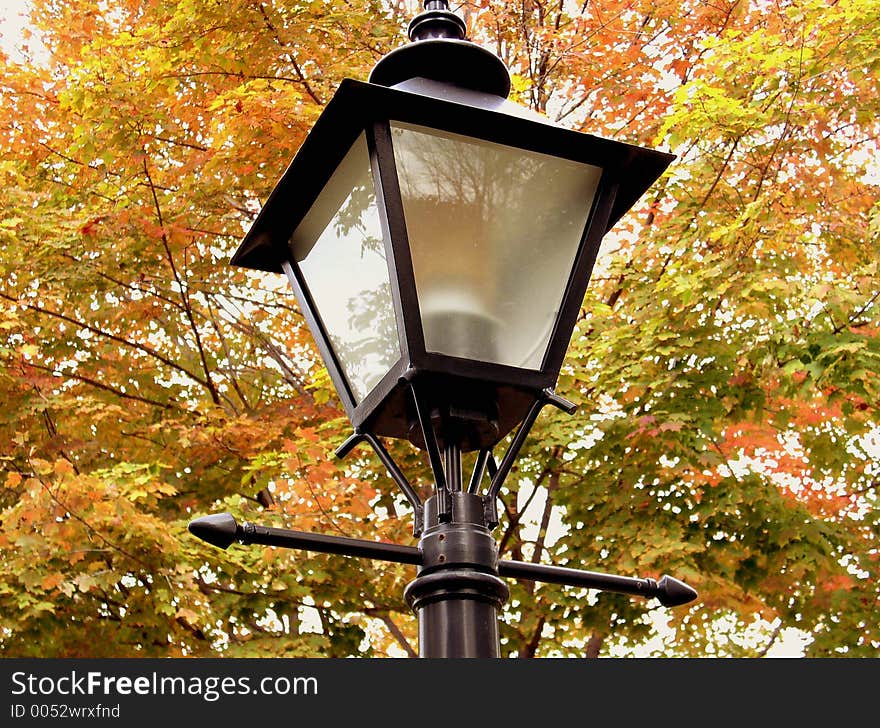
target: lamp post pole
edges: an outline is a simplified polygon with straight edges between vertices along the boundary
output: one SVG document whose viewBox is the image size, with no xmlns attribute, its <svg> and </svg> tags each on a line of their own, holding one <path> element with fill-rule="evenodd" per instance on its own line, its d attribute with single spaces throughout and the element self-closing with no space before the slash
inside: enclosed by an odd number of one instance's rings
<svg viewBox="0 0 880 728">
<path fill-rule="evenodd" d="M 572 415 L 576 407 L 553 391 L 602 236 L 665 170 L 673 155 L 573 132 L 507 100 L 511 80 L 501 58 L 465 39 L 465 22 L 449 11 L 447 0 L 429 0 L 408 27 L 411 43 L 388 53 L 375 65 L 366 84 L 345 78 L 260 212 L 231 263 L 287 276 L 355 432 L 335 452 L 341 459 L 362 443 L 370 446 L 411 505 L 417 548 L 237 523 L 228 513 L 192 520 L 191 533 L 222 549 L 237 541 L 407 563 L 419 568 L 403 595 L 419 619 L 419 656 L 427 658 L 499 658 L 499 615 L 510 594 L 503 577 L 578 586 L 658 599 L 665 607 L 686 604 L 698 596 L 691 587 L 667 575 L 657 581 L 500 559 L 492 532 L 499 524 L 497 504 L 502 486 L 543 407 L 551 405 Z M 433 494 L 423 502 L 379 438 L 407 439 L 427 454 L 434 481 Z M 497 186 L 498 199 L 473 194 L 466 184 L 445 184 L 469 168 L 479 185 Z M 461 453 L 476 452 L 475 466 L 465 486 Z M 492 452 L 516 427 L 498 464 Z M 367 324 L 356 313 L 367 301 L 375 307 Z M 339 342 L 355 336 L 357 356 Z"/>
<path fill-rule="evenodd" d="M 408 603 L 418 616 L 420 656 L 428 658 L 449 657 L 500 657 L 498 615 L 509 594 L 508 585 L 499 577 L 497 545 L 485 522 L 484 499 L 462 489 L 459 447 L 455 445 L 445 447 L 446 476 L 450 508 L 446 519 L 441 522 L 437 495 L 427 500 L 425 510 L 425 529 L 420 538 L 419 547 L 422 557 L 419 574 L 406 588 L 404 595 Z"/>
<path fill-rule="evenodd" d="M 430 461 L 435 468 L 435 495 L 416 505 L 414 529 L 420 536 L 418 548 L 260 526 L 250 523 L 239 525 L 229 513 L 198 518 L 189 524 L 190 533 L 224 550 L 235 542 L 291 548 L 417 565 L 419 575 L 405 587 L 404 598 L 418 617 L 420 658 L 500 658 L 499 614 L 510 593 L 503 577 L 581 587 L 658 599 L 663 606 L 671 607 L 688 603 L 697 598 L 697 591 L 673 577 L 663 576 L 659 581 L 605 574 L 577 569 L 498 559 L 497 544 L 490 530 L 498 524 L 494 506 L 499 486 L 542 406 L 551 403 L 569 410 L 568 404 L 563 398 L 548 395 L 534 405 L 514 437 L 499 468 L 486 450 L 479 453 L 468 487 L 464 488 L 461 466 L 461 450 L 458 444 L 445 444 L 441 450 L 428 422 L 424 434 Z M 374 438 L 356 433 L 336 451 L 341 458 L 363 441 L 370 443 L 408 497 L 418 498 L 383 446 Z M 485 496 L 476 492 L 486 469 L 493 480 Z M 440 431 L 454 432 L 457 427 L 448 425 Z"/>
</svg>

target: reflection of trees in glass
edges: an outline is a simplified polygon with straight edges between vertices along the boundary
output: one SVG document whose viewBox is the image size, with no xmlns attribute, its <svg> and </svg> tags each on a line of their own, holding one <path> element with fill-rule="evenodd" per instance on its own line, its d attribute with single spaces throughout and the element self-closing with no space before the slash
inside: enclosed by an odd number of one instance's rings
<svg viewBox="0 0 880 728">
<path fill-rule="evenodd" d="M 556 158 L 455 136 L 419 131 L 411 126 L 392 126 L 400 187 L 411 203 L 434 206 L 441 215 L 445 209 L 444 222 L 459 227 L 449 213 L 466 210 L 469 222 L 478 222 L 493 231 L 491 240 L 474 241 L 502 243 L 515 251 L 539 245 L 550 234 L 558 234 L 561 229 L 575 230 L 578 236 L 583 226 L 584 207 L 589 207 L 592 195 L 583 185 L 575 185 L 574 194 L 564 192 L 561 176 L 567 180 L 580 165 Z M 414 215 L 409 225 L 420 223 Z M 482 232 L 478 226 L 469 237 Z"/>
<path fill-rule="evenodd" d="M 345 362 L 345 374 L 359 399 L 368 392 L 399 358 L 398 337 L 389 283 L 387 277 L 375 288 L 363 288 L 349 295 L 346 306 L 348 313 L 348 336 L 331 336 L 334 349 L 341 362 Z M 337 237 L 358 240 L 360 244 L 360 259 L 363 264 L 371 257 L 379 258 L 387 271 L 387 264 L 384 243 L 378 225 L 378 214 L 373 186 L 371 182 L 354 188 L 334 220 Z M 359 280 L 356 278 L 350 282 L 356 290 Z"/>
<path fill-rule="evenodd" d="M 400 355 L 397 329 L 389 286 L 383 286 L 373 290 L 362 290 L 348 301 L 349 323 L 352 330 L 360 335 L 355 338 L 351 337 L 331 336 L 334 349 L 341 361 L 345 362 L 345 373 L 359 400 L 369 392 L 397 361 Z"/>
<path fill-rule="evenodd" d="M 533 174 L 529 161 L 493 147 L 477 148 L 470 144 L 403 128 L 394 128 L 394 142 L 397 150 L 401 152 L 396 158 L 401 187 L 406 189 L 410 197 L 439 203 L 469 206 L 480 211 L 477 216 L 485 219 L 488 210 L 504 205 L 512 207 L 511 214 L 516 215 L 523 182 Z"/>
<path fill-rule="evenodd" d="M 399 356 L 399 347 L 390 289 L 389 274 L 365 139 L 361 137 L 354 145 L 327 185 L 315 205 L 329 218 L 300 266 L 331 344 L 353 393 L 358 401 L 377 383 Z"/>
<path fill-rule="evenodd" d="M 373 188 L 372 181 L 354 187 L 331 223 L 335 226 L 337 237 L 345 237 L 353 235 L 360 240 L 362 255 L 368 251 L 377 253 L 384 257 L 384 245 L 381 235 L 376 235 L 374 230 L 369 230 L 369 222 L 370 213 L 377 216 L 375 194 Z"/>
<path fill-rule="evenodd" d="M 517 366 L 538 367 L 554 321 L 592 201 L 598 175 L 594 167 L 481 141 L 397 123 L 391 125 L 395 154 L 420 301 L 433 300 L 438 310 L 428 315 L 422 310 L 427 346 L 456 355 L 449 347 L 460 347 L 462 352 L 482 352 L 476 357 Z M 469 336 L 450 336 L 430 321 L 472 330 Z"/>
</svg>

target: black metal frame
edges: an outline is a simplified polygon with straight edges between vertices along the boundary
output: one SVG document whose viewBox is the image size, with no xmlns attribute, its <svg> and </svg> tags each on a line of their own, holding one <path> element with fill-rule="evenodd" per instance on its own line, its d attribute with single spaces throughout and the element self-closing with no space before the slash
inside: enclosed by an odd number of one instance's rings
<svg viewBox="0 0 880 728">
<path fill-rule="evenodd" d="M 498 559 L 497 545 L 490 532 L 498 523 L 496 503 L 501 487 L 544 405 L 553 405 L 571 414 L 576 406 L 547 389 L 533 402 L 510 443 L 499 466 L 488 449 L 480 449 L 466 489 L 462 477 L 461 448 L 455 443 L 439 444 L 422 392 L 414 381 L 408 385 L 434 478 L 434 494 L 423 503 L 382 443 L 370 433 L 356 431 L 335 453 L 342 458 L 363 442 L 371 446 L 414 508 L 414 534 L 420 537 L 418 548 L 245 524 L 240 527 L 229 513 L 198 518 L 188 526 L 193 534 L 222 549 L 237 541 L 413 564 L 419 567 L 418 576 L 406 586 L 404 597 L 419 617 L 419 656 L 433 658 L 500 657 L 498 615 L 510 592 L 502 576 L 657 598 L 664 607 L 686 604 L 697 598 L 695 589 L 665 574 L 659 581 L 605 574 L 569 568 Z M 477 493 L 487 470 L 491 479 L 485 496 Z"/>
<path fill-rule="evenodd" d="M 603 590 L 658 599 L 664 607 L 683 605 L 697 598 L 695 589 L 665 574 L 659 581 L 598 573 L 576 569 L 498 559 L 497 545 L 490 532 L 498 523 L 496 503 L 501 488 L 523 444 L 544 405 L 553 405 L 571 414 L 576 406 L 547 389 L 536 398 L 512 439 L 499 466 L 488 449 L 480 449 L 466 489 L 462 477 L 461 448 L 453 442 L 440 446 L 423 396 L 417 384 L 410 382 L 408 386 L 434 478 L 434 494 L 423 503 L 380 440 L 370 433 L 356 431 L 335 453 L 343 458 L 361 443 L 370 444 L 414 509 L 414 535 L 420 537 L 418 548 L 258 526 L 250 523 L 239 526 L 230 514 L 207 516 L 189 523 L 191 533 L 223 549 L 238 541 L 412 564 L 419 566 L 418 576 L 406 586 L 404 597 L 418 615 L 420 656 L 433 658 L 500 657 L 498 615 L 510 592 L 501 576 Z M 487 470 L 491 479 L 485 496 L 477 493 Z"/>
<path fill-rule="evenodd" d="M 420 572 L 403 594 L 419 618 L 420 654 L 424 657 L 499 657 L 497 617 L 510 592 L 500 575 L 656 597 L 667 607 L 695 600 L 697 592 L 671 577 L 641 580 L 564 568 L 498 560 L 497 546 L 490 531 L 498 525 L 497 501 L 505 481 L 543 407 L 549 404 L 571 413 L 576 407 L 553 391 L 603 236 L 656 180 L 675 156 L 568 130 L 506 100 L 511 81 L 503 62 L 490 52 L 464 40 L 465 23 L 448 11 L 447 0 L 431 0 L 410 25 L 411 44 L 387 54 L 374 68 L 368 84 L 345 78 L 275 188 L 231 261 L 235 266 L 286 274 L 355 432 L 335 452 L 343 458 L 362 442 L 370 445 L 414 510 L 413 533 L 420 537 L 418 549 L 237 523 L 228 513 L 200 518 L 190 523 L 190 532 L 223 549 L 236 540 L 416 564 Z M 540 368 L 527 369 L 427 352 L 390 129 L 395 121 L 600 167 L 600 177 Z M 365 137 L 386 255 L 400 354 L 395 364 L 360 401 L 355 397 L 288 241 L 361 134 Z M 426 451 L 434 478 L 434 494 L 423 502 L 378 437 L 405 438 Z M 478 452 L 467 486 L 462 477 L 462 451 Z M 516 429 L 499 464 L 491 450 Z M 490 480 L 484 495 L 479 492 L 488 471 Z"/>
<path fill-rule="evenodd" d="M 497 428 L 462 445 L 469 450 L 491 448 L 516 427 L 542 392 L 555 385 L 603 235 L 672 161 L 673 155 L 576 132 L 509 112 L 510 104 L 488 94 L 471 93 L 468 104 L 345 78 L 272 193 L 233 258 L 234 265 L 266 271 L 286 273 L 345 410 L 356 431 L 409 440 L 425 448 L 407 390 L 414 383 L 442 399 L 456 392 L 483 392 L 497 410 Z M 459 358 L 426 350 L 390 131 L 390 122 L 413 124 L 600 167 L 602 173 L 541 367 L 535 370 Z M 296 262 L 292 258 L 287 242 L 353 144 L 365 132 L 386 252 L 401 357 L 362 400 L 356 401 Z"/>
<path fill-rule="evenodd" d="M 233 265 L 279 273 L 281 261 L 288 257 L 287 242 L 359 134 L 376 122 L 398 121 L 438 129 L 508 146 L 598 166 L 621 186 L 603 234 L 614 225 L 663 172 L 675 157 L 671 154 L 571 130 L 531 116 L 512 113 L 511 104 L 489 94 L 471 93 L 463 100 L 450 100 L 347 78 L 341 83 L 270 195 L 231 261 Z"/>
<path fill-rule="evenodd" d="M 479 497 L 482 513 L 480 524 L 490 530 L 499 524 L 497 501 L 502 487 L 527 437 L 544 407 L 550 404 L 571 415 L 577 409 L 575 405 L 549 389 L 542 390 L 533 400 L 526 414 L 520 423 L 499 465 L 495 460 L 491 448 L 480 448 L 466 489 L 462 479 L 460 442 L 449 442 L 441 446 L 428 409 L 428 401 L 417 382 L 409 381 L 407 387 L 421 435 L 420 440 L 427 454 L 434 481 L 434 495 L 436 518 L 439 523 L 449 522 L 453 516 L 452 494 L 456 491 Z M 358 429 L 336 450 L 335 455 L 343 460 L 354 448 L 363 443 L 370 445 L 413 508 L 413 532 L 416 537 L 422 535 L 425 527 L 425 504 L 382 443 L 373 433 Z M 490 477 L 489 486 L 483 496 L 478 492 L 487 470 Z"/>
</svg>

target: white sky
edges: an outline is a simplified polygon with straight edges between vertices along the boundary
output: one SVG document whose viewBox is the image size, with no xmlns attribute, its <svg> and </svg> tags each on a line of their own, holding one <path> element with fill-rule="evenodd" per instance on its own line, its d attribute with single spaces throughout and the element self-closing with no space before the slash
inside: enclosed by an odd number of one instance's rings
<svg viewBox="0 0 880 728">
<path fill-rule="evenodd" d="M 0 45 L 6 50 L 12 50 L 21 41 L 21 32 L 26 24 L 25 14 L 28 6 L 27 0 L 0 0 Z"/>
</svg>

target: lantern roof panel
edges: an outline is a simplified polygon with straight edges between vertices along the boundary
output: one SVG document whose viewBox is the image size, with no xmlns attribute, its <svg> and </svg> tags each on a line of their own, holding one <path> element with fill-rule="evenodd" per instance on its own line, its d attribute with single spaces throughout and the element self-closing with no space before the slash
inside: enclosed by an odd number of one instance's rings
<svg viewBox="0 0 880 728">
<path fill-rule="evenodd" d="M 232 259 L 232 265 L 275 273 L 282 273 L 282 261 L 288 258 L 290 236 L 308 212 L 359 134 L 372 123 L 391 121 L 420 125 L 496 143 L 593 165 L 603 168 L 603 181 L 617 184 L 617 194 L 604 233 L 614 225 L 658 178 L 674 159 L 674 155 L 564 128 L 526 108 L 496 95 L 420 78 L 405 80 L 393 88 L 349 79 L 343 80 L 270 195 Z"/>
</svg>

